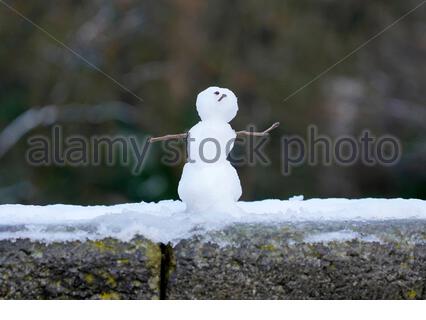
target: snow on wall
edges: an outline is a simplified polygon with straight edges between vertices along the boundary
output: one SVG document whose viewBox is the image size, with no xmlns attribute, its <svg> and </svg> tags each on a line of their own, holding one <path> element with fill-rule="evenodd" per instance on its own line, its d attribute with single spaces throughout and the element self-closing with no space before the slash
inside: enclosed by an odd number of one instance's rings
<svg viewBox="0 0 426 320">
<path fill-rule="evenodd" d="M 56 205 L 44 206 L 0 205 L 0 240 L 9 239 L 27 238 L 49 242 L 58 241 L 97 239 L 109 236 L 124 240 L 130 240 L 133 236 L 140 234 L 152 240 L 166 243 L 170 241 L 174 242 L 200 232 L 217 229 L 235 223 L 275 223 L 297 221 L 353 221 L 399 219 L 426 219 L 426 201 L 414 199 L 360 199 L 356 200 L 340 199 L 315 199 L 305 200 L 299 196 L 286 200 L 268 200 L 238 203 L 244 214 L 238 217 L 212 212 L 208 214 L 190 214 L 185 212 L 185 206 L 182 202 L 169 200 L 156 203 L 139 203 L 110 206 L 86 206 Z M 342 238 L 354 238 L 351 233 Z M 330 235 L 332 240 L 336 235 Z"/>
</svg>

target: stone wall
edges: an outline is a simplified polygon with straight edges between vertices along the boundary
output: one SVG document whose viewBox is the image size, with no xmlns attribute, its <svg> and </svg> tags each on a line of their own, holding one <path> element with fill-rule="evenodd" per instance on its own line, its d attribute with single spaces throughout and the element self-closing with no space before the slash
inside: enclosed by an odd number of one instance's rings
<svg viewBox="0 0 426 320">
<path fill-rule="evenodd" d="M 156 244 L 139 236 L 128 243 L 110 239 L 95 241 L 44 244 L 27 240 L 9 241 L 0 241 L 0 298 L 7 299 L 426 299 L 426 221 L 420 220 L 373 222 L 304 222 L 275 225 L 237 225 L 181 241 L 175 245 Z"/>
<path fill-rule="evenodd" d="M 160 279 L 161 251 L 159 246 L 143 238 L 137 238 L 127 243 L 111 239 L 106 239 L 99 241 L 55 243 L 47 245 L 27 240 L 19 240 L 15 242 L 5 241 L 0 241 L 0 298 L 9 299 L 160 299 Z"/>
</svg>

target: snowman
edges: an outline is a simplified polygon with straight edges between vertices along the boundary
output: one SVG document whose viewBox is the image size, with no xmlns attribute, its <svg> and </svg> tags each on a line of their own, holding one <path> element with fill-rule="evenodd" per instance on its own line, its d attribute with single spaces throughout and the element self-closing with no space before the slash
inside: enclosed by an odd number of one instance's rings
<svg viewBox="0 0 426 320">
<path fill-rule="evenodd" d="M 153 138 L 150 138 L 150 142 L 161 141 L 172 139 L 187 139 L 188 158 L 183 170 L 178 189 L 179 198 L 186 204 L 187 211 L 193 213 L 226 213 L 232 215 L 240 215 L 241 211 L 237 205 L 237 202 L 241 196 L 242 192 L 241 184 L 237 172 L 228 160 L 228 156 L 233 147 L 236 137 L 244 135 L 265 136 L 280 123 L 275 124 L 263 132 L 241 131 L 237 132 L 233 130 L 229 123 L 237 115 L 238 107 L 236 95 L 229 89 L 217 87 L 210 87 L 198 94 L 196 102 L 196 109 L 201 120 L 186 133 Z"/>
</svg>

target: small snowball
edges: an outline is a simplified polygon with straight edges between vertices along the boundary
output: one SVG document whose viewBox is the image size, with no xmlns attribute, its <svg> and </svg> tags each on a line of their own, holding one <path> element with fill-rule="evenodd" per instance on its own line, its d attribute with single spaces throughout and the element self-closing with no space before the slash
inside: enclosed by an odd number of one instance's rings
<svg viewBox="0 0 426 320">
<path fill-rule="evenodd" d="M 289 197 L 289 201 L 301 201 L 305 198 L 304 197 L 303 195 L 297 195 L 299 196 L 294 196 L 290 198 Z"/>
</svg>

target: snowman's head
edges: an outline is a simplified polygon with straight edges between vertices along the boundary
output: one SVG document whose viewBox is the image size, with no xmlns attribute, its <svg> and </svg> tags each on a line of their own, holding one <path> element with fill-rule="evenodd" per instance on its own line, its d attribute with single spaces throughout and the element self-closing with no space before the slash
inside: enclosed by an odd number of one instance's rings
<svg viewBox="0 0 426 320">
<path fill-rule="evenodd" d="M 217 120 L 221 121 L 230 122 L 235 116 L 238 110 L 237 98 L 234 93 L 230 90 L 225 88 L 215 87 L 209 87 L 203 91 L 198 94 L 196 102 L 196 107 L 201 120 L 205 121 L 208 120 Z"/>
</svg>

